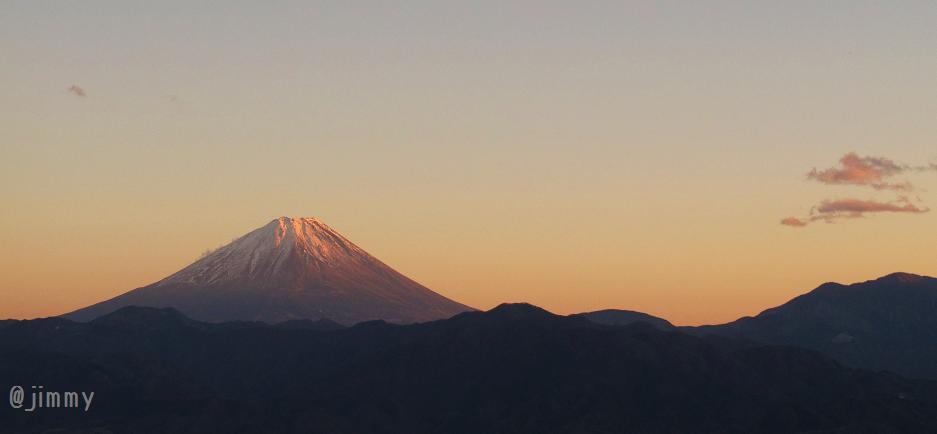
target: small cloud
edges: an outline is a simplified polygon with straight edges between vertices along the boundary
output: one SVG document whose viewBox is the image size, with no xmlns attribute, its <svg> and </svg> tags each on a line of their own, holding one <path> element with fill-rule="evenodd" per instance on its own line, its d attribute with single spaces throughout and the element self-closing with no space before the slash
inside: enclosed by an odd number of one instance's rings
<svg viewBox="0 0 937 434">
<path fill-rule="evenodd" d="M 802 227 L 806 226 L 810 223 L 809 220 L 804 220 L 793 217 L 789 217 L 781 220 L 781 224 L 783 225 L 795 227 Z"/>
<path fill-rule="evenodd" d="M 69 94 L 79 97 L 86 97 L 87 95 L 84 89 L 77 85 L 73 84 L 66 90 Z"/>
<path fill-rule="evenodd" d="M 913 186 L 907 181 L 897 183 L 887 182 L 887 179 L 911 169 L 911 167 L 899 164 L 889 159 L 881 157 L 861 157 L 852 151 L 840 159 L 840 166 L 821 170 L 813 169 L 807 174 L 807 178 L 826 184 L 841 184 L 867 186 L 880 190 L 891 190 L 908 191 L 913 190 Z"/>
</svg>

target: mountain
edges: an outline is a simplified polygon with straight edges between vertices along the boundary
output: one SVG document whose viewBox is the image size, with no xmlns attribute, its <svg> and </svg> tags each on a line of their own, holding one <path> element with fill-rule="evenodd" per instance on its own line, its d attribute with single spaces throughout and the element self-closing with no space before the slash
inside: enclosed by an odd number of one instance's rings
<svg viewBox="0 0 937 434">
<path fill-rule="evenodd" d="M 626 325 L 638 322 L 645 322 L 661 330 L 671 330 L 676 327 L 667 320 L 644 313 L 635 311 L 611 309 L 576 314 L 589 320 L 600 324 L 613 325 Z"/>
<path fill-rule="evenodd" d="M 136 306 L 127 306 L 119 309 L 111 313 L 94 319 L 90 322 L 95 325 L 130 328 L 138 328 L 152 330 L 167 330 L 203 326 L 199 322 L 192 320 L 173 308 L 152 308 Z"/>
<path fill-rule="evenodd" d="M 75 432 L 196 433 L 219 432 L 287 433 L 327 432 L 382 433 L 686 433 L 937 433 L 937 384 L 848 368 L 813 351 L 658 330 L 645 323 L 608 327 L 576 316 L 560 317 L 529 304 L 501 305 L 488 312 L 466 312 L 445 320 L 406 325 L 374 321 L 336 330 L 285 329 L 260 323 L 214 324 L 180 318 L 176 311 L 132 307 L 83 324 L 57 318 L 10 322 L 0 329 L 0 386 L 43 384 L 47 390 L 96 392 L 90 412 L 51 409 L 28 413 L 0 405 L 0 432 Z"/>
<path fill-rule="evenodd" d="M 770 344 L 798 346 L 819 351 L 851 366 L 873 370 L 886 370 L 910 377 L 937 379 L 937 279 L 906 273 L 896 273 L 875 280 L 849 285 L 827 283 L 782 305 L 765 311 L 754 317 L 746 317 L 727 324 L 683 329 L 688 332 L 748 339 Z"/>
<path fill-rule="evenodd" d="M 275 324 L 275 327 L 286 330 L 337 330 L 345 327 L 340 324 L 328 319 L 311 320 L 305 319 L 299 320 L 289 320 Z"/>
<path fill-rule="evenodd" d="M 443 297 L 399 273 L 372 256 L 316 218 L 295 218 L 281 217 L 212 252 L 174 274 L 160 281 L 65 315 L 71 320 L 88 321 L 126 306 L 172 307 L 194 319 L 211 322 L 236 320 L 274 322 L 302 319 L 314 320 L 327 319 L 343 324 L 379 319 L 397 323 L 419 322 L 447 318 L 471 308 Z"/>
</svg>

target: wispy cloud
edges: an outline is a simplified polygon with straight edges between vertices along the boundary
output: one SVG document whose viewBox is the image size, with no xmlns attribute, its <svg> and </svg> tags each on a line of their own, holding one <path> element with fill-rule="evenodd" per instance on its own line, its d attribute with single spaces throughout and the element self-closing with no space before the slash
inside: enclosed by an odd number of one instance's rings
<svg viewBox="0 0 937 434">
<path fill-rule="evenodd" d="M 84 89 L 77 85 L 74 84 L 69 87 L 68 87 L 66 91 L 70 94 L 79 97 L 86 97 L 87 95 Z"/>
<path fill-rule="evenodd" d="M 807 179 L 829 185 L 850 185 L 868 187 L 882 191 L 909 192 L 916 189 L 908 180 L 893 180 L 897 176 L 914 172 L 937 171 L 937 162 L 924 165 L 912 165 L 899 163 L 884 157 L 860 156 L 852 151 L 841 158 L 838 166 L 820 170 L 815 168 L 807 174 Z M 783 225 L 793 227 L 804 227 L 818 221 L 832 223 L 839 220 L 861 218 L 871 213 L 902 213 L 919 214 L 929 212 L 929 208 L 912 202 L 907 196 L 901 195 L 891 201 L 869 200 L 850 198 L 824 200 L 812 208 L 809 215 L 805 217 L 786 217 L 779 222 Z M 916 202 L 921 202 L 919 197 Z"/>
<path fill-rule="evenodd" d="M 804 227 L 814 222 L 821 221 L 828 223 L 833 223 L 838 220 L 862 218 L 871 213 L 910 213 L 915 214 L 926 213 L 931 210 L 912 203 L 909 199 L 902 197 L 895 201 L 889 202 L 884 202 L 851 198 L 831 200 L 825 200 L 813 208 L 809 216 L 805 218 L 788 217 L 781 220 L 782 225 L 797 227 Z"/>
<path fill-rule="evenodd" d="M 922 213 L 930 211 L 926 208 L 922 208 L 912 203 L 907 198 L 902 198 L 895 202 L 879 202 L 872 200 L 849 199 L 825 200 L 816 208 L 816 212 L 822 215 L 837 215 L 845 213 L 855 216 L 859 216 L 864 213 L 885 212 L 908 213 Z"/>
</svg>

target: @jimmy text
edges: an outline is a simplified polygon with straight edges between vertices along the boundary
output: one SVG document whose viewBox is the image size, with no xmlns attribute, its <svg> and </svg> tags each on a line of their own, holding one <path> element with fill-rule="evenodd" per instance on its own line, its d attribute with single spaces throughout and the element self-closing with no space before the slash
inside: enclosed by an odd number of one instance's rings
<svg viewBox="0 0 937 434">
<path fill-rule="evenodd" d="M 10 388 L 9 395 L 9 404 L 14 409 L 19 409 L 28 412 L 34 412 L 42 409 L 65 408 L 83 409 L 86 413 L 90 408 L 94 397 L 94 392 L 74 391 L 53 391 L 45 390 L 44 386 L 38 386 L 34 385 L 27 389 L 19 385 L 15 385 Z"/>
</svg>

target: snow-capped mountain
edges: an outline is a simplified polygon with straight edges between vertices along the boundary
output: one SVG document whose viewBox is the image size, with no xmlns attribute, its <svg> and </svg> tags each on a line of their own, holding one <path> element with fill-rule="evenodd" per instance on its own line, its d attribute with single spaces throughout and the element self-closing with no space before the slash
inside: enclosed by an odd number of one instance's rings
<svg viewBox="0 0 937 434">
<path fill-rule="evenodd" d="M 153 284 L 133 290 L 109 300 L 66 314 L 67 319 L 86 321 L 129 305 L 175 308 L 192 318 L 205 321 L 247 320 L 277 322 L 294 319 L 329 319 L 346 324 L 378 319 L 399 323 L 419 322 L 444 318 L 472 309 L 442 296 L 402 275 L 369 254 L 316 218 L 297 218 L 281 217 L 212 252 L 174 274 Z"/>
</svg>

